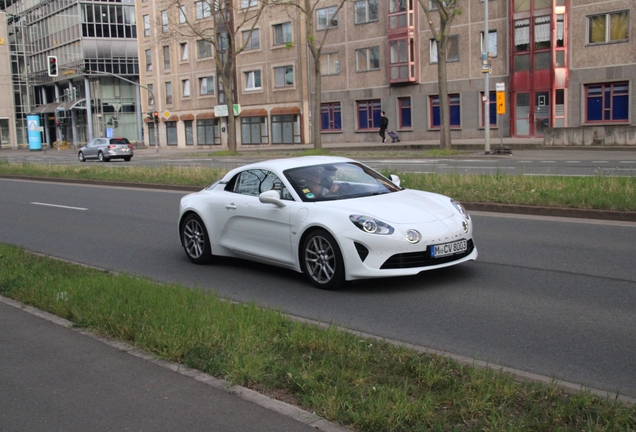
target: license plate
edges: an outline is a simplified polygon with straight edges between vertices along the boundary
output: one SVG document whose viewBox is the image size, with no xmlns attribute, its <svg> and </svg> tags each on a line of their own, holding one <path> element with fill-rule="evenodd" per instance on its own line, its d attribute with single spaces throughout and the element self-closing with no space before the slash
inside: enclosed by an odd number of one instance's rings
<svg viewBox="0 0 636 432">
<path fill-rule="evenodd" d="M 467 250 L 467 240 L 462 240 L 454 242 L 438 245 L 436 245 L 431 248 L 431 256 L 435 258 L 459 253 L 463 252 Z"/>
</svg>

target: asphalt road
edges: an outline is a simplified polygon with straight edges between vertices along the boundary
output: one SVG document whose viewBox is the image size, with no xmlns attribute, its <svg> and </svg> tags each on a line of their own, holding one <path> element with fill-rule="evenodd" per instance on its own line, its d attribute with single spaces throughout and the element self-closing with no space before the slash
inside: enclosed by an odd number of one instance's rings
<svg viewBox="0 0 636 432">
<path fill-rule="evenodd" d="M 636 397 L 636 295 L 636 268 L 633 264 L 636 223 L 603 222 L 475 213 L 475 240 L 481 256 L 476 262 L 406 278 L 372 280 L 348 285 L 344 290 L 329 292 L 311 288 L 301 274 L 226 258 L 208 266 L 191 265 L 180 248 L 176 224 L 180 192 L 0 180 L 0 242 L 22 245 L 27 249 L 109 269 L 149 276 L 153 279 L 209 289 L 239 301 L 254 301 L 295 315 L 340 325 L 364 332 L 585 385 Z"/>
</svg>

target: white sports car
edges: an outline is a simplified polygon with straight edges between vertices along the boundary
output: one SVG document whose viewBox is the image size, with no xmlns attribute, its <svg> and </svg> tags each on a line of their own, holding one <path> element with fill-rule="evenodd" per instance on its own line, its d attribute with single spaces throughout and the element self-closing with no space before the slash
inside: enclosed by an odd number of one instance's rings
<svg viewBox="0 0 636 432">
<path fill-rule="evenodd" d="M 181 198 L 178 228 L 181 242 L 189 259 L 198 264 L 209 263 L 215 255 L 241 258 L 288 268 L 305 274 L 311 283 L 322 289 L 335 289 L 346 281 L 369 278 L 411 275 L 476 259 L 478 254 L 472 238 L 472 221 L 465 209 L 451 198 L 434 193 L 401 188 L 399 178 L 393 175 L 390 180 L 361 163 L 347 158 L 326 156 L 310 156 L 262 161 L 234 169 L 220 180 L 203 190 Z"/>
</svg>

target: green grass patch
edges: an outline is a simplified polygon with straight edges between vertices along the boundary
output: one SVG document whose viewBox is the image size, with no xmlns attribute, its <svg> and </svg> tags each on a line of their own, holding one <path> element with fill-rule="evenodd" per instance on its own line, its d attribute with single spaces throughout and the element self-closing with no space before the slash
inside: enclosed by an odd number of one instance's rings
<svg viewBox="0 0 636 432">
<path fill-rule="evenodd" d="M 399 173 L 404 187 L 430 191 L 450 196 L 459 201 L 469 202 L 518 204 L 585 209 L 595 209 L 625 211 L 636 211 L 636 177 L 620 177 L 600 175 L 584 177 L 503 175 L 476 175 L 464 173 L 441 174 L 435 173 L 409 173 Z M 112 181 L 183 186 L 195 186 L 206 187 L 225 174 L 227 170 L 197 166 L 182 166 L 164 165 L 157 167 L 142 167 L 120 164 L 95 164 L 69 165 L 33 164 L 29 163 L 11 164 L 0 159 L 0 175 L 16 175 L 68 179 Z M 303 151 L 303 155 L 316 154 L 314 149 Z"/>
<path fill-rule="evenodd" d="M 17 247 L 0 245 L 0 294 L 68 319 L 75 324 L 130 343 L 164 358 L 266 393 L 275 393 L 330 420 L 360 431 L 626 431 L 636 430 L 636 409 L 585 392 L 568 394 L 558 386 L 515 382 L 510 374 L 466 366 L 440 356 L 423 354 L 375 340 L 362 338 L 334 327 L 326 329 L 294 321 L 277 311 L 263 309 L 254 304 L 238 304 L 225 301 L 214 294 L 173 284 L 166 285 L 124 274 L 115 275 L 31 254 Z"/>
</svg>

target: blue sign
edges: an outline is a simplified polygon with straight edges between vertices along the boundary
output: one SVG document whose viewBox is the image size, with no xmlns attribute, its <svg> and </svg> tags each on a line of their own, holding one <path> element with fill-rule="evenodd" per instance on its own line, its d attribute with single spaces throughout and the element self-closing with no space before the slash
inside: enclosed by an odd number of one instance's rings
<svg viewBox="0 0 636 432">
<path fill-rule="evenodd" d="M 31 151 L 38 150 L 42 150 L 42 139 L 40 123 L 40 117 L 37 115 L 27 115 L 27 124 L 28 136 L 29 148 Z"/>
</svg>

